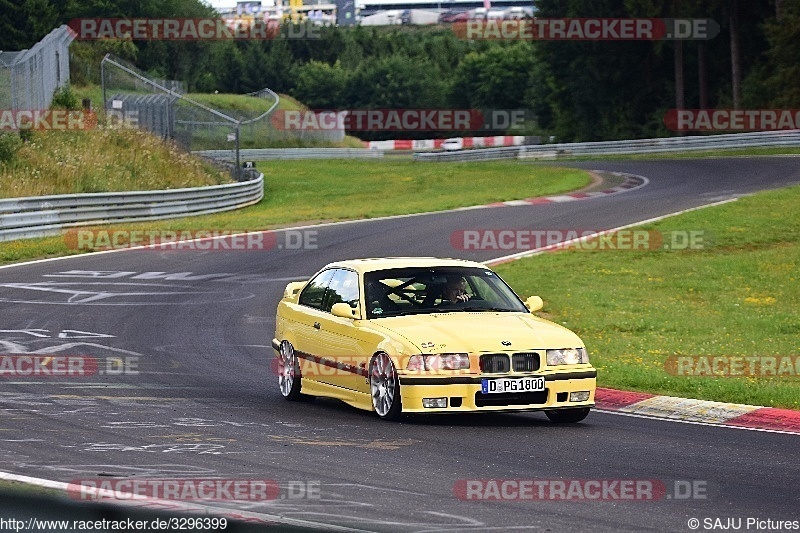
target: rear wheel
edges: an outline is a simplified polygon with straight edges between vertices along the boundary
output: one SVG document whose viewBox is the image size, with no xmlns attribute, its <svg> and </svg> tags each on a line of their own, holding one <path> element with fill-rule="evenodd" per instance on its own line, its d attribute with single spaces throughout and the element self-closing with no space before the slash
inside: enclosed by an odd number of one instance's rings
<svg viewBox="0 0 800 533">
<path fill-rule="evenodd" d="M 564 409 L 545 411 L 546 416 L 554 423 L 576 423 L 581 421 L 587 417 L 590 411 L 590 408 L 571 408 L 567 409 Z"/>
<path fill-rule="evenodd" d="M 399 380 L 395 367 L 390 357 L 384 353 L 379 353 L 372 358 L 370 365 L 370 387 L 373 407 L 379 417 L 385 420 L 395 420 L 399 418 L 402 410 Z"/>
<path fill-rule="evenodd" d="M 278 380 L 280 391 L 283 397 L 290 401 L 297 401 L 312 398 L 300 393 L 301 387 L 301 378 L 298 361 L 292 345 L 287 340 L 281 341 L 278 360 Z"/>
</svg>

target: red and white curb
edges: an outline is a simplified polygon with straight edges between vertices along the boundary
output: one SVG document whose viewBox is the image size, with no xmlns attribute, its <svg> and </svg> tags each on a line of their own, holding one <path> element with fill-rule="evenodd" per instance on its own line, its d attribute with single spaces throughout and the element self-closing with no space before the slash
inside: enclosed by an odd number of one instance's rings
<svg viewBox="0 0 800 533">
<path fill-rule="evenodd" d="M 646 177 L 623 173 L 593 170 L 590 172 L 607 174 L 624 178 L 624 182 L 615 187 L 604 190 L 584 193 L 578 192 L 569 194 L 539 197 L 519 200 L 514 200 L 469 207 L 469 209 L 496 207 L 510 207 L 570 202 L 614 195 L 638 189 L 647 185 L 649 181 Z"/>
<path fill-rule="evenodd" d="M 422 140 L 400 140 L 370 141 L 364 144 L 367 148 L 386 151 L 391 150 L 426 150 L 441 149 L 446 139 L 426 139 Z M 463 148 L 500 147 L 520 146 L 524 144 L 525 140 L 525 136 L 489 136 L 487 137 L 469 137 L 459 138 Z"/>
<path fill-rule="evenodd" d="M 654 418 L 746 429 L 800 434 L 800 411 L 766 407 L 665 396 L 603 388 L 598 388 L 595 397 L 596 407 L 600 410 Z"/>
</svg>

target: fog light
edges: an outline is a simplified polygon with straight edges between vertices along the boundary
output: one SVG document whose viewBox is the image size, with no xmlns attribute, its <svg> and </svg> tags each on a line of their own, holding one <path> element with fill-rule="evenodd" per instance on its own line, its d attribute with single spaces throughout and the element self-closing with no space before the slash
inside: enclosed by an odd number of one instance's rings
<svg viewBox="0 0 800 533">
<path fill-rule="evenodd" d="M 423 398 L 422 404 L 424 408 L 447 408 L 447 398 L 445 397 L 443 398 Z"/>
<path fill-rule="evenodd" d="M 570 393 L 570 402 L 584 402 L 588 400 L 590 395 L 590 391 L 581 391 L 575 392 Z"/>
</svg>

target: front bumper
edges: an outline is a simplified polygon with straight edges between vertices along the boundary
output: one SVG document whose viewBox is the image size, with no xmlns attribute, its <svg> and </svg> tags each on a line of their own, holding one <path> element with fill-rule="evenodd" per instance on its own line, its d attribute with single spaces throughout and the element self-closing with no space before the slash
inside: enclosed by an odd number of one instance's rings
<svg viewBox="0 0 800 533">
<path fill-rule="evenodd" d="M 400 376 L 400 388 L 403 412 L 410 413 L 517 411 L 528 411 L 591 407 L 595 406 L 596 370 L 537 374 L 545 376 L 545 390 L 540 392 L 495 394 L 482 394 L 481 389 L 481 377 L 465 376 L 443 377 L 422 377 Z M 448 397 L 447 408 L 423 408 L 423 398 L 441 398 Z M 570 392 L 589 391 L 589 398 L 582 402 L 569 402 Z M 491 375 L 482 378 L 519 377 L 525 376 L 503 376 Z"/>
</svg>

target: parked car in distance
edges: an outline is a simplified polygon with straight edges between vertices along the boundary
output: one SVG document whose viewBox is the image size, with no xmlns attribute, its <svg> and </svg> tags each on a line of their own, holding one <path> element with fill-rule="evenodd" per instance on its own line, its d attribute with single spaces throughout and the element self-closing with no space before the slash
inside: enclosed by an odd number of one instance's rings
<svg viewBox="0 0 800 533">
<path fill-rule="evenodd" d="M 451 138 L 444 141 L 441 146 L 442 149 L 450 151 L 453 150 L 463 150 L 463 138 Z"/>
<path fill-rule="evenodd" d="M 505 19 L 506 10 L 503 8 L 490 8 L 486 13 L 486 19 Z"/>
</svg>

